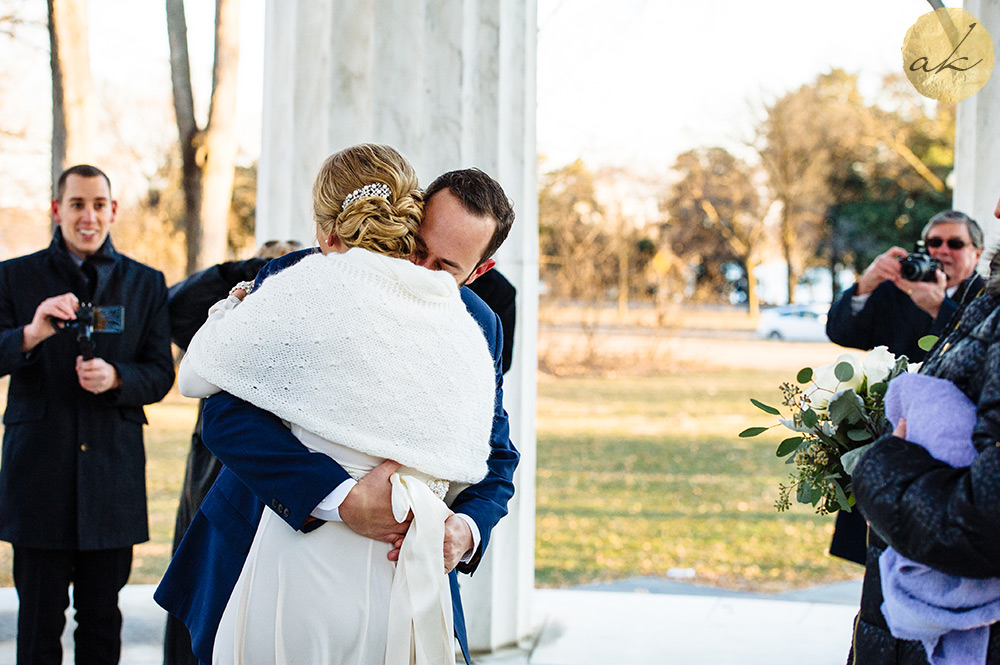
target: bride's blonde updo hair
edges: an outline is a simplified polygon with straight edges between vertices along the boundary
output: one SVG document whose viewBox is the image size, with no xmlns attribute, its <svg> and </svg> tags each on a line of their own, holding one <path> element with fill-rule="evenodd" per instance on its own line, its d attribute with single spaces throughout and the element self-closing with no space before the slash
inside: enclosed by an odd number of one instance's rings
<svg viewBox="0 0 1000 665">
<path fill-rule="evenodd" d="M 336 235 L 347 247 L 358 247 L 397 258 L 407 258 L 416 250 L 416 234 L 423 216 L 424 201 L 415 171 L 405 157 L 389 146 L 378 144 L 359 144 L 340 151 L 326 159 L 313 185 L 313 206 L 314 218 L 325 237 Z M 343 202 L 354 192 L 369 185 L 387 185 L 390 191 L 388 199 L 378 196 L 355 197 L 344 207 Z"/>
</svg>

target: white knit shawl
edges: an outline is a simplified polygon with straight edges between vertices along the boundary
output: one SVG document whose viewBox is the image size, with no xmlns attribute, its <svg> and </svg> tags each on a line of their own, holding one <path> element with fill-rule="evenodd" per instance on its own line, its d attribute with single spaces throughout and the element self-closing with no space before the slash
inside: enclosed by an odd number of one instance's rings
<svg viewBox="0 0 1000 665">
<path fill-rule="evenodd" d="M 452 276 L 356 248 L 344 254 L 313 255 L 272 276 L 240 304 L 211 325 L 205 326 L 191 342 L 186 360 L 203 379 L 318 436 L 371 455 L 390 459 L 438 478 L 474 484 L 486 475 L 495 398 L 494 364 L 482 331 L 465 307 Z"/>
</svg>

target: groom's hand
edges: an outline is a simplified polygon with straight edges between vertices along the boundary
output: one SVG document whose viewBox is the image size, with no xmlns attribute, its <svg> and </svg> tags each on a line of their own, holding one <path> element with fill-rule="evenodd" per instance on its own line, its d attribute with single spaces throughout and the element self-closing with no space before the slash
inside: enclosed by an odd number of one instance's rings
<svg viewBox="0 0 1000 665">
<path fill-rule="evenodd" d="M 473 546 L 473 535 L 468 523 L 453 512 L 445 521 L 444 554 L 445 572 L 449 573 L 456 567 L 463 557 Z"/>
<path fill-rule="evenodd" d="M 393 544 L 397 549 L 409 526 L 412 515 L 402 523 L 398 523 L 393 516 L 391 504 L 391 486 L 389 478 L 401 465 L 388 459 L 376 467 L 358 481 L 341 504 L 339 508 L 341 519 L 353 531 L 365 537 Z"/>
</svg>

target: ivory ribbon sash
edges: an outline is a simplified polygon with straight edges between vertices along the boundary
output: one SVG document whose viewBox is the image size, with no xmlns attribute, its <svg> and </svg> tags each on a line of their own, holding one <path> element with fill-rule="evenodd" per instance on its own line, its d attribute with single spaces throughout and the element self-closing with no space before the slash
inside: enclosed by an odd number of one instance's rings
<svg viewBox="0 0 1000 665">
<path fill-rule="evenodd" d="M 397 473 L 391 476 L 393 513 L 397 521 L 403 521 L 412 509 L 413 518 L 402 545 L 390 593 L 386 655 L 385 665 L 455 665 L 453 614 L 449 580 L 444 571 L 443 548 L 445 522 L 451 511 L 431 490 L 426 483 L 413 476 Z"/>
</svg>

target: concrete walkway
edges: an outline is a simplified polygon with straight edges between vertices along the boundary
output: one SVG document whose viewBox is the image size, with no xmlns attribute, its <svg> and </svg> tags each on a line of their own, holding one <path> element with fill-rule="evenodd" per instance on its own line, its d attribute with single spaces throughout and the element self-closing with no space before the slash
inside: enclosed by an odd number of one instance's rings
<svg viewBox="0 0 1000 665">
<path fill-rule="evenodd" d="M 670 663 L 689 665 L 800 665 L 844 665 L 850 643 L 852 623 L 860 598 L 860 580 L 775 595 L 747 594 L 652 578 L 640 578 L 617 583 L 564 590 L 539 589 L 534 592 L 533 607 L 534 634 L 526 643 L 499 653 L 474 658 L 476 665 L 664 665 Z M 121 604 L 124 617 L 122 665 L 161 665 L 164 614 L 152 600 L 153 585 L 129 585 L 122 591 Z M 0 665 L 14 665 L 17 598 L 12 588 L 1 588 L 0 593 Z M 73 664 L 71 619 L 64 637 L 64 664 Z"/>
</svg>

